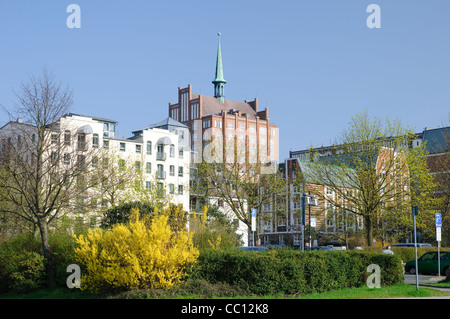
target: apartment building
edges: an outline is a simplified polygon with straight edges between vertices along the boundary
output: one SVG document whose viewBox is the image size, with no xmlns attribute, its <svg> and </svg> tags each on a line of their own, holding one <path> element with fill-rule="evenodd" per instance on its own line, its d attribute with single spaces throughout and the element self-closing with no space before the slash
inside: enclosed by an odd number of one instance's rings
<svg viewBox="0 0 450 319">
<path fill-rule="evenodd" d="M 93 178 L 98 177 L 98 183 L 119 184 L 126 182 L 134 187 L 123 189 L 118 185 L 111 185 L 117 189 L 114 198 L 107 195 L 102 184 L 91 187 L 79 198 L 74 198 L 74 212 L 83 211 L 83 207 L 92 212 L 100 211 L 112 205 L 145 197 L 145 193 L 152 191 L 174 204 L 180 204 L 185 211 L 189 211 L 189 177 L 190 155 L 189 149 L 184 145 L 184 137 L 188 129 L 180 123 L 168 119 L 133 132 L 132 136 L 128 138 L 119 138 L 116 133 L 117 121 L 99 117 L 70 113 L 63 116 L 56 122 L 49 126 L 44 138 L 48 138 L 50 142 L 45 156 L 50 159 L 49 163 L 55 164 L 56 170 L 63 172 L 65 170 L 76 170 L 79 165 L 91 165 L 90 171 Z M 36 129 L 20 120 L 8 123 L 0 129 L 0 140 L 8 142 L 2 144 L 3 150 L 26 143 L 35 143 L 38 138 Z M 133 174 L 124 174 L 120 175 L 121 180 L 116 178 L 119 171 L 126 168 L 133 170 Z M 107 167 L 111 170 L 107 174 L 95 175 Z M 133 178 L 133 181 L 125 181 L 126 178 Z"/>
<path fill-rule="evenodd" d="M 278 127 L 272 123 L 269 117 L 269 107 L 261 108 L 257 97 L 252 101 L 236 101 L 225 99 L 224 88 L 226 81 L 223 74 L 223 67 L 219 34 L 215 77 L 213 81 L 214 87 L 214 97 L 194 93 L 190 84 L 184 88 L 178 87 L 178 102 L 169 104 L 168 111 L 169 117 L 178 121 L 189 127 L 193 152 L 197 154 L 196 161 L 201 162 L 205 156 L 210 155 L 204 153 L 206 144 L 215 139 L 220 139 L 223 143 L 223 157 L 218 159 L 225 162 L 258 160 L 262 162 L 278 161 Z M 232 148 L 235 144 L 235 138 L 239 149 L 236 157 Z"/>
</svg>

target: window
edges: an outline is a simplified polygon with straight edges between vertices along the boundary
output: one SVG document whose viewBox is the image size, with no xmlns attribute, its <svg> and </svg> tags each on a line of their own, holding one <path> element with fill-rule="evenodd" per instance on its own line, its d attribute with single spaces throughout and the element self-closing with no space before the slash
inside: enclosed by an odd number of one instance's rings
<svg viewBox="0 0 450 319">
<path fill-rule="evenodd" d="M 151 163 L 150 162 L 146 162 L 146 173 L 151 173 Z"/>
<path fill-rule="evenodd" d="M 63 157 L 63 163 L 66 165 L 70 165 L 70 160 L 71 156 L 70 153 L 65 153 Z"/>
<path fill-rule="evenodd" d="M 57 162 L 58 154 L 56 152 L 52 152 L 51 155 L 51 163 L 54 164 Z"/>
<path fill-rule="evenodd" d="M 245 131 L 245 124 L 243 123 L 239 123 L 239 130 L 241 131 Z"/>
<path fill-rule="evenodd" d="M 183 177 L 183 168 L 184 167 L 180 166 L 178 168 L 178 175 L 179 177 Z"/>
<path fill-rule="evenodd" d="M 157 196 L 162 197 L 166 196 L 165 195 L 163 184 L 164 183 L 157 183 Z"/>
<path fill-rule="evenodd" d="M 85 167 L 85 156 L 83 155 L 77 155 L 77 165 L 79 169 L 81 169 Z"/>
<path fill-rule="evenodd" d="M 103 136 L 106 137 L 114 138 L 115 136 L 115 124 L 113 123 L 104 123 L 103 128 Z"/>
<path fill-rule="evenodd" d="M 51 134 L 51 142 L 52 144 L 56 144 L 58 141 L 58 135 L 56 134 Z"/>
<path fill-rule="evenodd" d="M 109 149 L 109 141 L 105 140 L 103 140 L 103 148 L 105 149 Z"/>
<path fill-rule="evenodd" d="M 171 158 L 175 157 L 175 145 L 171 144 L 170 147 L 170 156 Z"/>
<path fill-rule="evenodd" d="M 99 135 L 96 133 L 94 133 L 93 136 L 93 141 L 92 139 L 93 145 L 94 148 L 98 148 L 99 146 Z"/>
<path fill-rule="evenodd" d="M 136 145 L 136 153 L 141 154 L 141 145 Z"/>
<path fill-rule="evenodd" d="M 174 188 L 174 184 L 169 184 L 169 192 L 170 194 L 174 194 L 175 190 Z"/>
<path fill-rule="evenodd" d="M 180 149 L 179 152 L 179 158 L 183 158 L 184 154 L 184 153 L 183 149 Z"/>
<path fill-rule="evenodd" d="M 169 172 L 170 176 L 175 176 L 175 167 L 174 165 L 170 165 Z"/>
<path fill-rule="evenodd" d="M 125 151 L 126 149 L 126 143 L 121 142 L 120 145 L 120 151 Z"/>
<path fill-rule="evenodd" d="M 77 148 L 80 150 L 86 150 L 86 135 L 84 134 L 78 134 Z"/>
<path fill-rule="evenodd" d="M 146 182 L 145 186 L 146 190 L 150 191 L 151 189 L 151 182 L 150 181 L 146 181 Z"/>
<path fill-rule="evenodd" d="M 151 141 L 147 141 L 146 151 L 147 155 L 151 155 L 152 153 L 152 143 Z"/>
<path fill-rule="evenodd" d="M 234 122 L 230 121 L 229 121 L 227 125 L 227 126 L 229 129 L 233 129 L 234 127 Z"/>
<path fill-rule="evenodd" d="M 178 195 L 183 195 L 183 185 L 178 185 Z"/>
<path fill-rule="evenodd" d="M 65 130 L 64 135 L 64 144 L 66 145 L 70 145 L 71 141 L 71 132 L 69 130 Z"/>
<path fill-rule="evenodd" d="M 136 172 L 140 172 L 141 170 L 141 163 L 140 161 L 136 161 L 135 164 L 135 170 Z"/>
<path fill-rule="evenodd" d="M 164 179 L 165 177 L 164 166 L 162 164 L 158 164 L 157 169 L 157 178 L 160 179 Z"/>
</svg>

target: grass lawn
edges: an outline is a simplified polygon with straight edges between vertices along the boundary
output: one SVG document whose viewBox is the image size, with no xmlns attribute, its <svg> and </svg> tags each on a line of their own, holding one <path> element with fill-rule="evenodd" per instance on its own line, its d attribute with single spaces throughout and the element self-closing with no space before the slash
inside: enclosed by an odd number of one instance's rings
<svg viewBox="0 0 450 319">
<path fill-rule="evenodd" d="M 95 295 L 86 292 L 82 292 L 76 289 L 60 288 L 52 288 L 54 289 L 47 288 L 43 288 L 45 289 L 40 289 L 33 291 L 25 293 L 14 293 L 0 294 L 0 299 L 98 299 L 103 297 Z"/>
<path fill-rule="evenodd" d="M 371 289 L 365 286 L 357 288 L 352 288 L 336 290 L 320 293 L 316 293 L 299 296 L 271 295 L 259 296 L 251 295 L 247 296 L 243 295 L 225 299 L 366 299 L 389 298 L 427 297 L 450 296 L 450 292 L 444 292 L 430 288 L 420 287 L 417 292 L 415 285 L 405 284 Z M 59 288 L 53 289 L 42 289 L 24 294 L 14 294 L 12 293 L 0 295 L 0 299 L 103 299 L 103 296 L 94 295 L 74 289 Z M 175 296 L 168 297 L 168 299 L 202 299 L 202 294 L 182 294 Z M 440 283 L 448 287 L 449 283 Z"/>
<path fill-rule="evenodd" d="M 371 289 L 365 286 L 357 288 L 353 288 L 329 291 L 328 292 L 311 294 L 297 297 L 303 299 L 364 299 L 387 298 L 429 297 L 450 296 L 450 292 L 444 292 L 429 288 L 419 287 L 418 292 L 415 285 L 405 284 L 400 284 L 398 285 Z"/>
</svg>

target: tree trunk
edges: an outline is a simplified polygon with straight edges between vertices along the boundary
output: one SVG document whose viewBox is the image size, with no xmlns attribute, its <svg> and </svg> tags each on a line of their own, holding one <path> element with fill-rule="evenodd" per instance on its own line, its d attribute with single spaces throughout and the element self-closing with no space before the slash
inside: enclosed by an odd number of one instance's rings
<svg viewBox="0 0 450 319">
<path fill-rule="evenodd" d="M 366 231 L 366 235 L 367 245 L 370 247 L 374 246 L 373 245 L 373 241 L 372 222 L 370 214 L 367 214 L 364 218 L 364 226 Z"/>
<path fill-rule="evenodd" d="M 47 221 L 42 219 L 38 219 L 38 225 L 40 232 L 42 244 L 43 253 L 45 260 L 45 267 L 47 278 L 47 283 L 49 287 L 56 287 L 56 270 L 51 253 L 49 243 L 48 225 Z"/>
</svg>

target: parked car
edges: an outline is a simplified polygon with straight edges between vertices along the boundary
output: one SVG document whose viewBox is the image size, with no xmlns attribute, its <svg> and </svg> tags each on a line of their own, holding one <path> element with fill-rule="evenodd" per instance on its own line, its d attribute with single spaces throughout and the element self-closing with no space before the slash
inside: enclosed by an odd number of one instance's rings
<svg viewBox="0 0 450 319">
<path fill-rule="evenodd" d="M 438 274 L 438 251 L 432 251 L 424 254 L 417 259 L 418 263 L 418 273 L 423 274 Z M 450 266 L 450 251 L 440 251 L 440 271 L 441 275 L 445 275 L 446 271 Z M 416 269 L 415 260 L 411 260 L 405 263 L 405 272 L 411 274 L 416 274 Z"/>
<path fill-rule="evenodd" d="M 311 249 L 307 248 L 305 249 L 308 250 L 324 250 L 328 251 L 337 250 L 333 247 L 325 246 L 314 246 L 310 248 Z"/>
<path fill-rule="evenodd" d="M 245 251 L 263 251 L 268 250 L 268 248 L 264 246 L 241 246 L 243 247 L 239 247 L 237 248 Z"/>
<path fill-rule="evenodd" d="M 327 242 L 323 245 L 336 249 L 334 250 L 346 250 L 346 246 L 345 244 L 340 242 L 336 240 L 332 240 L 332 241 Z"/>
<path fill-rule="evenodd" d="M 414 243 L 401 243 L 399 244 L 395 244 L 387 246 L 389 247 L 414 247 Z M 417 243 L 417 247 L 432 247 L 432 245 L 427 243 Z"/>
</svg>

